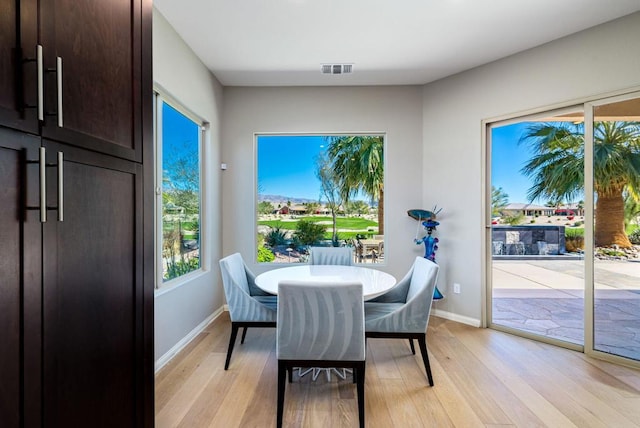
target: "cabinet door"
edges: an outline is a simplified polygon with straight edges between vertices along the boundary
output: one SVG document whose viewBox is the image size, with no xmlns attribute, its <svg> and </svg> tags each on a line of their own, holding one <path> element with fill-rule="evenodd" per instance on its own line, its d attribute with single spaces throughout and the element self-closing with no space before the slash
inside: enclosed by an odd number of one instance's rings
<svg viewBox="0 0 640 428">
<path fill-rule="evenodd" d="M 0 0 L 0 125 L 6 126 L 33 133 L 38 133 L 37 104 L 37 70 L 36 55 L 37 35 L 36 0 Z"/>
<path fill-rule="evenodd" d="M 142 212 L 142 177 L 140 164 L 48 142 L 44 145 L 52 163 L 56 163 L 56 152 L 63 151 L 63 221 L 57 221 L 55 211 L 44 225 L 44 250 L 43 311 L 44 315 L 43 390 L 45 427 L 124 427 L 143 426 L 142 419 L 145 353 L 143 337 Z M 58 207 L 57 168 L 51 168 L 49 206 Z"/>
<path fill-rule="evenodd" d="M 142 0 L 40 0 L 41 43 L 43 47 L 45 67 L 50 70 L 45 77 L 45 104 L 47 112 L 42 129 L 43 137 L 128 159 L 141 161 L 141 90 L 153 90 L 141 86 Z"/>
<path fill-rule="evenodd" d="M 27 163 L 28 160 L 36 160 L 38 155 L 39 138 L 0 128 L 0 216 L 0 427 L 10 427 L 39 426 L 40 335 L 41 227 L 37 211 L 24 210 L 29 205 L 36 207 L 38 199 L 38 163 Z"/>
</svg>

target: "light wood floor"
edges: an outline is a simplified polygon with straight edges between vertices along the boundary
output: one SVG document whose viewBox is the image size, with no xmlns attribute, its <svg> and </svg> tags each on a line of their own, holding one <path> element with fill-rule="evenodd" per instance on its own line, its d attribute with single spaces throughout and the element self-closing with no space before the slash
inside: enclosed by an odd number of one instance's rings
<svg viewBox="0 0 640 428">
<path fill-rule="evenodd" d="M 615 427 L 640 427 L 640 371 L 588 358 L 583 354 L 487 329 L 480 329 L 434 317 L 430 321 L 427 340 L 435 384 L 429 388 L 419 352 L 413 357 L 405 340 L 372 339 L 368 340 L 365 396 L 366 426 L 371 427 Z M 275 357 L 275 329 L 249 329 L 244 345 L 236 344 L 229 371 L 223 369 L 230 329 L 229 318 L 225 312 L 156 375 L 156 427 L 275 427 L 277 361 Z M 350 379 L 338 381 L 335 375 L 329 383 L 323 375 L 315 382 L 307 376 L 286 386 L 285 427 L 356 427 L 358 422 L 355 388 Z"/>
</svg>

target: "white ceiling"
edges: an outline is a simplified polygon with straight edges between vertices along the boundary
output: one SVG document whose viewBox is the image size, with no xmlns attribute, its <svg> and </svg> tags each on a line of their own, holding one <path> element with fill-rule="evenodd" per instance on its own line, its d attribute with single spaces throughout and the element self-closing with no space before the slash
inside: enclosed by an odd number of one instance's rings
<svg viewBox="0 0 640 428">
<path fill-rule="evenodd" d="M 225 86 L 291 86 L 424 84 L 495 60 L 640 10 L 640 0 L 266 0 L 154 0 L 154 4 L 203 62 Z M 322 75 L 320 69 L 323 63 L 353 63 L 353 73 L 349 75 Z"/>
</svg>

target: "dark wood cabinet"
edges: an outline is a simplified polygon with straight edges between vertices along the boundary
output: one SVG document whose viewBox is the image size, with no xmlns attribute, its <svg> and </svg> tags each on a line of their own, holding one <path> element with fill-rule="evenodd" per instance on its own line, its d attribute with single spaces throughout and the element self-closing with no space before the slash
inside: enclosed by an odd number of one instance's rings
<svg viewBox="0 0 640 428">
<path fill-rule="evenodd" d="M 137 345 L 143 343 L 142 216 L 142 165 L 45 141 L 46 152 L 57 160 L 59 152 L 63 154 L 63 221 L 58 221 L 57 209 L 43 227 L 43 324 L 46 330 L 43 339 L 43 393 L 45 397 L 43 413 L 47 425 L 59 427 L 89 426 L 117 427 L 138 426 L 136 402 L 138 397 L 142 397 L 144 361 Z M 49 205 L 58 207 L 57 166 L 49 171 L 48 187 Z"/>
<path fill-rule="evenodd" d="M 38 203 L 38 164 L 28 161 L 38 159 L 40 139 L 31 135 L 0 128 L 0 236 L 0 386 L 0 427 L 38 426 L 40 418 L 40 403 L 41 299 L 41 225 L 37 211 L 24 208 Z"/>
<path fill-rule="evenodd" d="M 42 135 L 48 138 L 133 160 L 141 160 L 140 104 L 141 48 L 141 22 L 142 0 L 49 0 L 40 2 L 41 29 L 40 43 L 43 48 L 44 65 L 46 70 L 54 70 L 45 76 L 46 97 L 45 102 L 49 113 L 43 122 Z"/>
<path fill-rule="evenodd" d="M 37 0 L 0 0 L 0 125 L 37 134 L 39 127 L 37 112 L 38 97 L 37 84 L 37 66 L 36 57 L 38 41 L 37 34 Z"/>
<path fill-rule="evenodd" d="M 153 197 L 146 194 L 153 189 L 151 42 L 151 0 L 38 0 L 0 0 L 0 197 L 0 428 L 51 427 L 153 427 Z M 38 119 L 38 45 L 42 56 L 43 118 Z M 62 82 L 62 124 L 59 116 L 58 83 Z"/>
<path fill-rule="evenodd" d="M 149 6 L 148 0 L 0 0 L 0 79 L 0 125 L 35 133 L 39 132 L 46 138 L 131 160 L 142 161 L 141 112 L 143 101 L 141 92 L 143 49 L 146 28 L 141 17 Z"/>
</svg>

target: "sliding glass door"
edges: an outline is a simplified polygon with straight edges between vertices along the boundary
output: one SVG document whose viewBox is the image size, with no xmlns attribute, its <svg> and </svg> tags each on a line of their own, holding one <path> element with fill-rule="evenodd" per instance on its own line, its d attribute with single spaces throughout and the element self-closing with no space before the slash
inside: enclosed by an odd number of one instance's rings
<svg viewBox="0 0 640 428">
<path fill-rule="evenodd" d="M 640 361 L 640 200 L 640 98 L 620 97 L 616 99 L 604 100 L 588 106 L 592 113 L 592 145 L 593 239 L 589 246 L 594 256 L 593 269 L 593 305 L 588 315 L 592 320 L 593 328 L 588 338 L 589 350 L 631 360 Z"/>
<path fill-rule="evenodd" d="M 640 93 L 585 104 L 573 108 L 487 124 L 487 187 L 491 190 L 487 205 L 487 243 L 488 323 L 490 327 L 557 344 L 604 358 L 623 361 L 635 365 L 640 359 Z"/>
<path fill-rule="evenodd" d="M 490 252 L 491 312 L 490 324 L 494 327 L 516 332 L 526 336 L 543 338 L 548 341 L 560 342 L 569 347 L 582 347 L 584 335 L 584 261 L 583 252 L 584 218 L 583 156 L 584 150 L 584 117 L 580 108 L 490 124 L 488 138 L 490 148 L 491 200 Z"/>
</svg>

